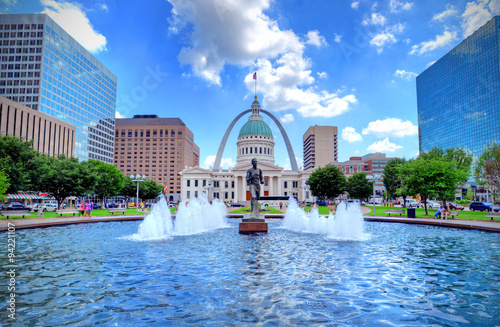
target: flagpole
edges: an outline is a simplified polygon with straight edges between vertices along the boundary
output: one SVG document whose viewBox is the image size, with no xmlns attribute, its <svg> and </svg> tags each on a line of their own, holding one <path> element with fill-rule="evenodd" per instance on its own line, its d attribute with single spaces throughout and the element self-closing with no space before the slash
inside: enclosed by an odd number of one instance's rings
<svg viewBox="0 0 500 327">
<path fill-rule="evenodd" d="M 253 77 L 253 78 L 255 81 L 255 99 L 257 99 L 257 91 L 256 93 L 257 87 L 257 75 L 255 71 Z"/>
</svg>

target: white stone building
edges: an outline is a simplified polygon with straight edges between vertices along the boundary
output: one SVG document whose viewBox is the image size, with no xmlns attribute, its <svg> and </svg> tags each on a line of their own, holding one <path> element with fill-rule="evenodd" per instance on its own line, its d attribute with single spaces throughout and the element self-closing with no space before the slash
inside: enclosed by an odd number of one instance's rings
<svg viewBox="0 0 500 327">
<path fill-rule="evenodd" d="M 249 203 L 250 195 L 246 181 L 246 172 L 251 166 L 252 157 L 258 159 L 258 168 L 262 169 L 265 184 L 261 186 L 261 197 L 287 198 L 292 195 L 300 201 L 312 201 L 312 196 L 305 183 L 313 170 L 304 171 L 298 168 L 293 151 L 285 131 L 277 119 L 267 111 L 261 110 L 259 102 L 255 100 L 252 105 L 252 109 L 244 111 L 231 123 L 222 141 L 215 161 L 214 168 L 206 169 L 199 167 L 188 167 L 181 172 L 181 200 L 189 200 L 207 193 L 209 200 L 216 198 L 228 202 Z M 220 168 L 220 160 L 228 137 L 234 124 L 245 114 L 251 112 L 248 122 L 244 124 L 239 133 L 238 140 L 236 145 L 238 150 L 236 166 L 227 170 Z M 279 127 L 285 141 L 293 170 L 286 170 L 282 167 L 275 165 L 274 154 L 274 137 L 270 128 L 262 119 L 261 112 L 267 113 Z"/>
</svg>

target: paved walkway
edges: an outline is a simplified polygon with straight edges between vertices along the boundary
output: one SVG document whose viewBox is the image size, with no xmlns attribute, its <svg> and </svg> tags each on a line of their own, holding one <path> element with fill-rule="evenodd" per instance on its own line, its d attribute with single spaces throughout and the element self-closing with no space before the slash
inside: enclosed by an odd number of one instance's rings
<svg viewBox="0 0 500 327">
<path fill-rule="evenodd" d="M 0 231 L 6 231 L 12 223 L 16 229 L 35 228 L 62 225 L 85 223 L 105 222 L 110 221 L 121 221 L 140 220 L 144 219 L 144 215 L 115 215 L 111 216 L 103 216 L 88 218 L 68 216 L 49 218 L 24 218 L 0 220 Z M 372 221 L 396 223 L 401 223 L 438 226 L 481 230 L 495 232 L 500 232 L 500 221 L 479 221 L 455 219 L 448 219 L 448 220 L 429 218 L 416 218 L 375 216 L 364 216 L 365 221 Z M 283 214 L 265 214 L 265 218 L 283 218 L 287 207 L 283 207 Z M 229 214 L 235 208 L 228 208 L 228 218 L 243 218 L 243 214 Z M 362 208 L 364 215 L 372 210 L 366 208 Z"/>
</svg>

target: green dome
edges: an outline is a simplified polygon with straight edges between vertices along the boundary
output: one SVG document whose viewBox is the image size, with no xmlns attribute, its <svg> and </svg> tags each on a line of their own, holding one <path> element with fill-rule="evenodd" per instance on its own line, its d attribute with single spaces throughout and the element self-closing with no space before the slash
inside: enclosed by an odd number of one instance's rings
<svg viewBox="0 0 500 327">
<path fill-rule="evenodd" d="M 246 123 L 245 123 L 241 129 L 238 137 L 240 137 L 250 135 L 259 135 L 273 137 L 272 132 L 269 126 L 264 122 L 260 120 L 250 120 Z"/>
</svg>

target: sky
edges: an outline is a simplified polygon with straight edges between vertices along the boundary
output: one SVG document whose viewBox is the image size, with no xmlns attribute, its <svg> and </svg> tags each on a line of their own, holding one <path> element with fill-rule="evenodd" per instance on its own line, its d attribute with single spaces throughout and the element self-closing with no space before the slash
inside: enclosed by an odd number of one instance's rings
<svg viewBox="0 0 500 327">
<path fill-rule="evenodd" d="M 209 168 L 212 164 L 225 131 L 236 116 L 251 106 L 255 92 L 262 107 L 279 119 L 289 137 L 299 166 L 303 164 L 302 138 L 309 126 L 338 126 L 339 161 L 376 152 L 383 152 L 389 157 L 415 158 L 418 154 L 418 131 L 416 77 L 495 15 L 500 14 L 500 0 L 379 0 L 251 0 L 104 0 L 74 1 L 38 0 L 0 0 L 0 13 L 46 13 L 87 49 L 118 78 L 116 117 L 131 118 L 136 114 L 155 114 L 162 118 L 179 117 L 194 134 L 195 142 L 200 148 L 200 167 Z M 271 118 L 263 114 L 275 137 L 275 163 L 289 170 L 290 164 L 285 145 L 278 127 Z M 239 130 L 247 120 L 247 114 L 233 128 L 224 152 L 222 163 L 225 168 L 236 165 L 236 144 Z M 257 72 L 257 85 L 252 77 Z"/>
</svg>

